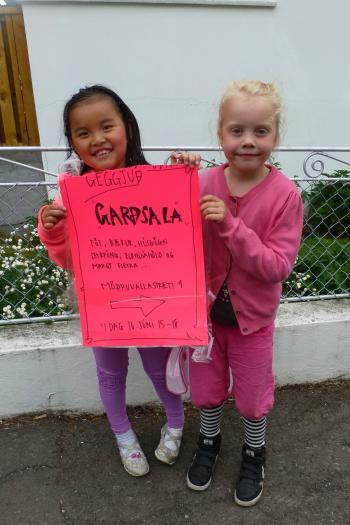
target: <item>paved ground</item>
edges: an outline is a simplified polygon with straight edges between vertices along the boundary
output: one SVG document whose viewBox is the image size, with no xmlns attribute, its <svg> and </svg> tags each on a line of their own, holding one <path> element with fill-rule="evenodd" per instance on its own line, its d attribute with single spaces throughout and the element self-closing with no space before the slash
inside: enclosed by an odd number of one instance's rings
<svg viewBox="0 0 350 525">
<path fill-rule="evenodd" d="M 135 479 L 126 474 L 119 462 L 114 441 L 104 417 L 30 416 L 9 421 L 2 421 L 0 427 L 0 524 L 5 525 L 51 525 L 150 524 L 154 525 L 303 524 L 350 524 L 350 382 L 335 382 L 318 386 L 290 387 L 278 390 L 276 406 L 270 418 L 267 475 L 263 498 L 258 505 L 250 509 L 239 508 L 232 501 L 232 485 L 238 469 L 241 434 L 239 420 L 230 403 L 226 410 L 223 427 L 223 447 L 212 485 L 206 493 L 194 493 L 185 486 L 185 475 L 192 456 L 197 433 L 198 415 L 190 406 L 186 406 L 187 420 L 181 457 L 175 466 L 169 467 L 158 463 L 153 454 L 164 416 L 158 407 L 134 408 L 129 412 L 150 461 L 151 471 L 146 477 Z"/>
</svg>

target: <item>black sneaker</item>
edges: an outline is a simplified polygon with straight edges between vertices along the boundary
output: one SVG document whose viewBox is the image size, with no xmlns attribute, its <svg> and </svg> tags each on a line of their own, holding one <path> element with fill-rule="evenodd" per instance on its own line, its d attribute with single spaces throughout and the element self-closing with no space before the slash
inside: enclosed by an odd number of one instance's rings
<svg viewBox="0 0 350 525">
<path fill-rule="evenodd" d="M 210 485 L 214 469 L 220 449 L 221 443 L 221 435 L 219 434 L 214 437 L 207 437 L 200 433 L 198 441 L 198 447 L 192 463 L 187 475 L 187 486 L 192 489 L 198 491 L 205 491 Z"/>
<path fill-rule="evenodd" d="M 245 443 L 242 450 L 242 456 L 240 468 L 239 478 L 237 482 L 234 497 L 235 501 L 238 505 L 247 507 L 256 504 L 260 498 L 263 490 L 264 472 L 265 459 L 266 455 L 265 446 L 258 449 L 251 449 Z"/>
</svg>

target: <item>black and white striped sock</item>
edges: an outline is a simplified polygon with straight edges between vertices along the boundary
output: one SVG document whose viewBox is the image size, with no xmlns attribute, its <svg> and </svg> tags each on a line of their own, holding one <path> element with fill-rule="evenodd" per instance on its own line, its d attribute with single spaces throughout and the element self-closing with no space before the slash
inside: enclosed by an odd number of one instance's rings
<svg viewBox="0 0 350 525">
<path fill-rule="evenodd" d="M 221 417 L 222 415 L 224 404 L 208 409 L 200 409 L 200 432 L 204 435 L 208 437 L 213 437 L 219 434 L 220 432 Z"/>
<path fill-rule="evenodd" d="M 259 448 L 265 445 L 266 428 L 267 424 L 267 419 L 268 418 L 264 417 L 258 420 L 252 420 L 242 416 L 241 418 L 244 426 L 245 442 L 249 447 L 254 448 Z"/>
</svg>

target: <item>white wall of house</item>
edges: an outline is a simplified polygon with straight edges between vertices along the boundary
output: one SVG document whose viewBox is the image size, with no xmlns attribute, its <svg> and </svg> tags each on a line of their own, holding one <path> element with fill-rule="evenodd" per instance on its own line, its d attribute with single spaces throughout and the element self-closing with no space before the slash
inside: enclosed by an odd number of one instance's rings
<svg viewBox="0 0 350 525">
<path fill-rule="evenodd" d="M 216 145 L 216 102 L 223 88 L 232 79 L 257 78 L 267 81 L 276 80 L 281 86 L 287 112 L 287 126 L 282 145 L 289 146 L 350 146 L 350 69 L 344 59 L 344 52 L 350 45 L 348 25 L 350 6 L 348 0 L 307 0 L 277 0 L 275 7 L 260 7 L 229 5 L 219 5 L 213 0 L 207 5 L 176 4 L 162 3 L 133 3 L 81 1 L 22 1 L 41 141 L 42 146 L 63 145 L 61 121 L 62 108 L 68 97 L 82 86 L 93 83 L 103 83 L 117 90 L 134 111 L 140 124 L 144 145 Z"/>
</svg>

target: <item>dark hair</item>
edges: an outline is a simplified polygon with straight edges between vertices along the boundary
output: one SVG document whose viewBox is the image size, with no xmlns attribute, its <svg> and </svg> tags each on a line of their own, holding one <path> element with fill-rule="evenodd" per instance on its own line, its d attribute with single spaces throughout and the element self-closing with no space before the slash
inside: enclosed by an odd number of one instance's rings
<svg viewBox="0 0 350 525">
<path fill-rule="evenodd" d="M 122 118 L 126 130 L 127 146 L 125 162 L 127 167 L 142 164 L 148 164 L 142 151 L 139 127 L 136 119 L 129 107 L 125 103 L 114 91 L 102 85 L 92 85 L 81 89 L 69 99 L 64 108 L 63 115 L 64 133 L 67 141 L 68 149 L 68 157 L 72 154 L 73 150 L 69 117 L 72 110 L 75 106 L 95 96 L 107 97 L 111 99 Z M 92 168 L 84 164 L 82 174 Z"/>
</svg>

